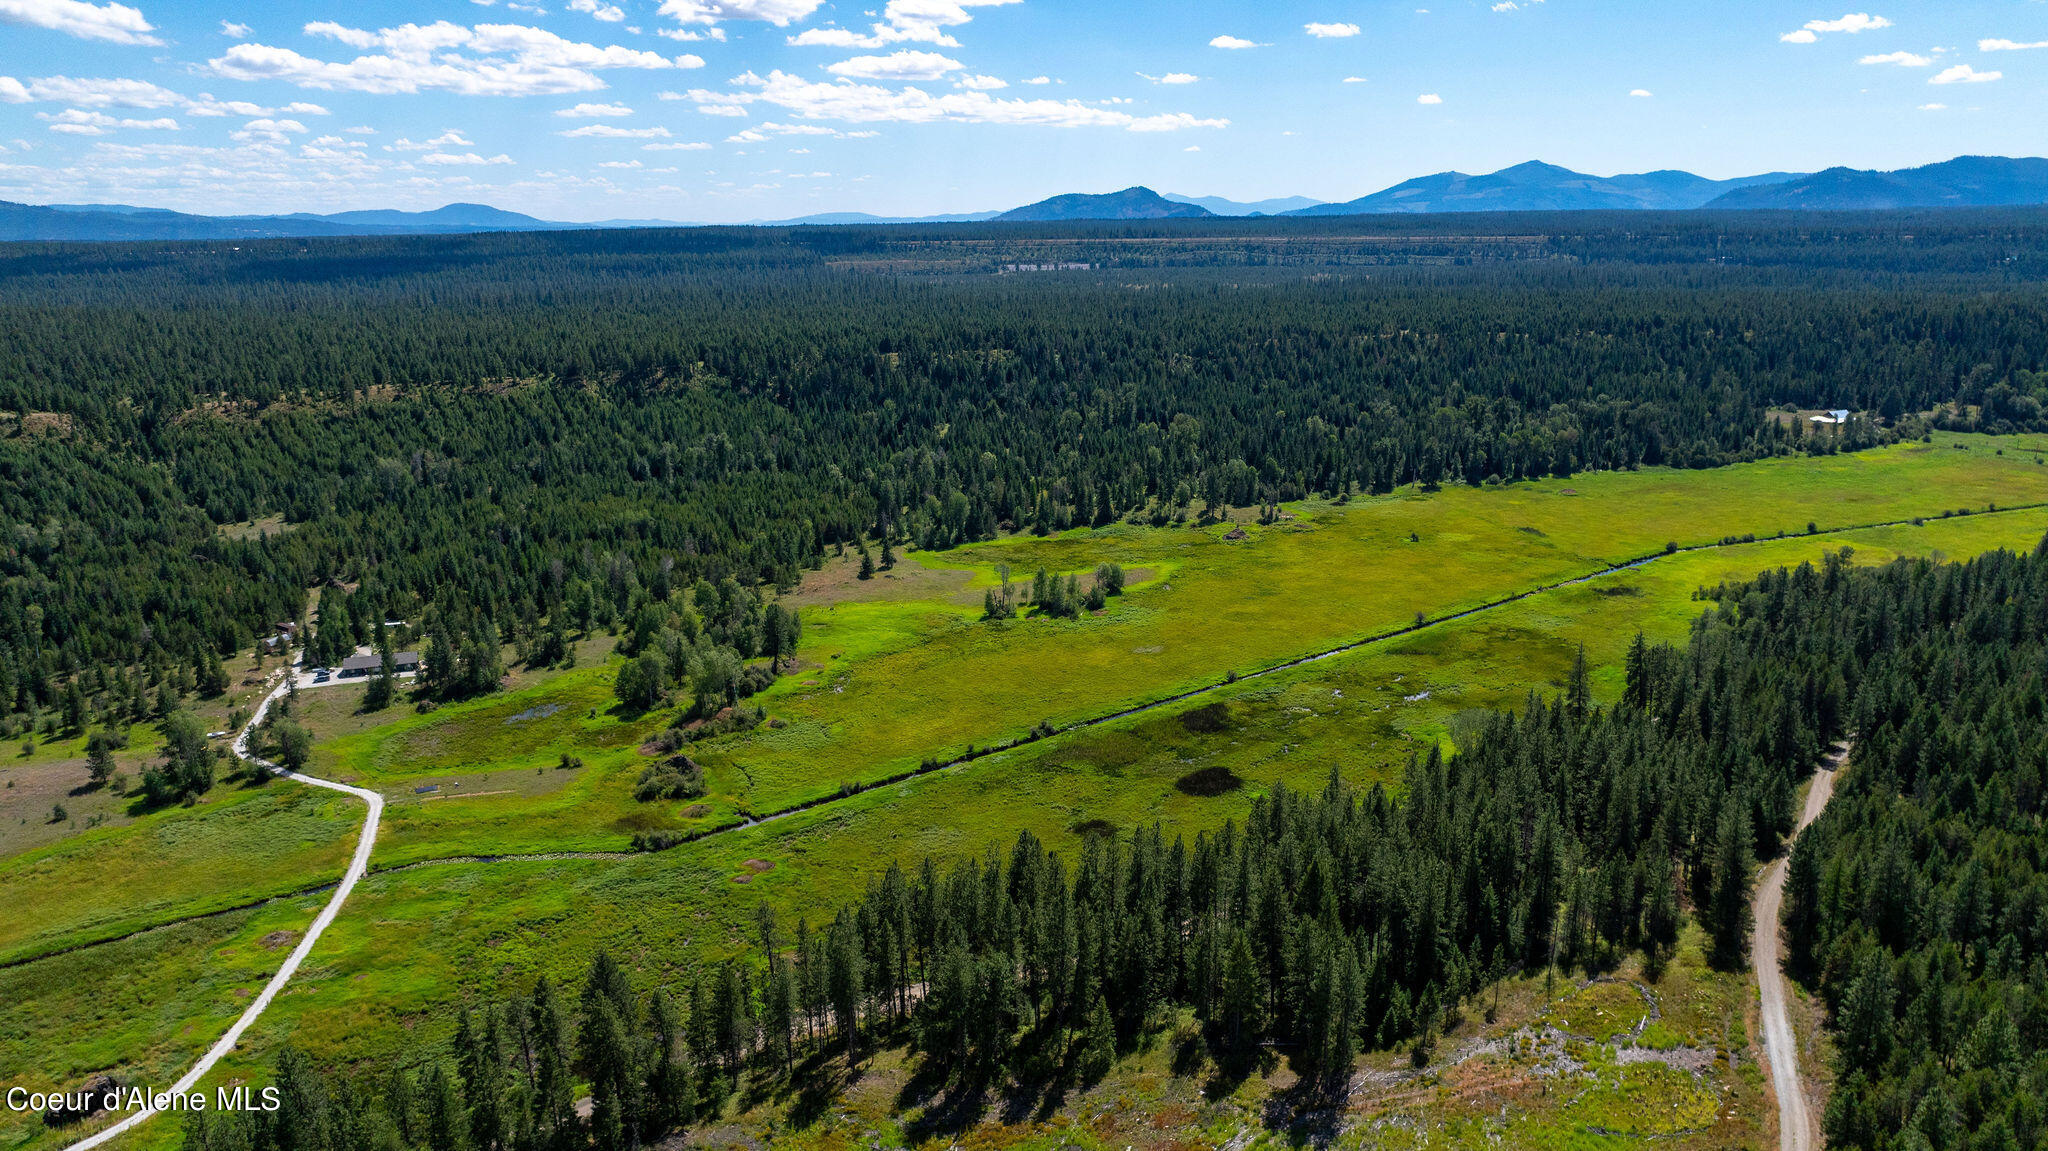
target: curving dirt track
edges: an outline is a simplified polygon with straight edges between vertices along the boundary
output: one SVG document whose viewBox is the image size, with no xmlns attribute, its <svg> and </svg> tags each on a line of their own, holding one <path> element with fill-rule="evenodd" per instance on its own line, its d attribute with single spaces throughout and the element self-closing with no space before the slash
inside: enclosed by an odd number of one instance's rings
<svg viewBox="0 0 2048 1151">
<path fill-rule="evenodd" d="M 1779 1109 L 1780 1151 L 1813 1151 L 1821 1145 L 1819 1129 L 1799 1074 L 1796 1037 L 1788 1013 L 1789 987 L 1781 968 L 1780 915 L 1790 851 L 1768 868 L 1755 897 L 1755 926 L 1752 938 L 1752 965 L 1758 979 L 1766 1056 Z M 1814 777 L 1796 828 L 1803 831 L 1825 808 L 1848 750 L 1845 744 L 1831 751 Z"/>
</svg>

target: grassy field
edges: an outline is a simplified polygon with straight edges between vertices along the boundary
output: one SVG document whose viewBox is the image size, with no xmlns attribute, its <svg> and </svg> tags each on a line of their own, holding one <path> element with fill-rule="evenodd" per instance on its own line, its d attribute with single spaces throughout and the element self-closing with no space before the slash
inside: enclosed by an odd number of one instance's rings
<svg viewBox="0 0 2048 1151">
<path fill-rule="evenodd" d="M 415 867 L 367 879 L 298 978 L 215 1077 L 256 1076 L 287 1035 L 331 1062 L 373 1061 L 421 1035 L 444 1034 L 457 1004 L 544 972 L 573 979 L 601 945 L 629 960 L 645 984 L 680 981 L 698 960 L 741 948 L 758 900 L 817 923 L 891 861 L 985 852 L 1026 829 L 1071 854 L 1084 824 L 1215 827 L 1276 782 L 1315 787 L 1334 768 L 1356 782 L 1393 781 L 1408 754 L 1457 730 L 1461 711 L 1507 704 L 1561 681 L 1576 647 L 1585 644 L 1601 698 L 1618 694 L 1620 654 L 1637 628 L 1675 642 L 1702 608 L 1694 589 L 1853 545 L 1859 564 L 1904 555 L 1963 557 L 1994 547 L 2030 548 L 2048 529 L 2044 509 L 1683 552 L 1322 661 L 1218 688 L 1211 698 L 1130 716 L 698 844 L 627 860 L 556 859 Z M 2021 452 L 1978 438 L 1970 449 L 1906 447 L 1851 460 L 1790 461 L 1714 472 L 1595 476 L 1505 490 L 1461 490 L 1314 509 L 1231 545 L 1215 530 L 1118 528 L 974 549 L 905 576 L 931 596 L 857 601 L 814 587 L 802 670 L 774 691 L 769 714 L 835 716 L 808 775 L 833 780 L 841 762 L 895 763 L 861 741 L 912 738 L 863 723 L 876 698 L 900 696 L 934 732 L 967 731 L 948 665 L 994 701 L 1040 689 L 998 673 L 1029 654 L 1061 693 L 1091 682 L 1102 692 L 1088 714 L 1257 663 L 1223 640 L 1235 628 L 1279 658 L 1516 587 L 1474 567 L 1445 570 L 1385 559 L 1454 525 L 1503 549 L 1489 554 L 1535 583 L 1698 538 L 1924 514 L 2048 499 L 2048 474 Z M 588 655 L 582 668 L 521 678 L 507 694 L 426 714 L 353 715 L 352 687 L 303 693 L 299 713 L 322 737 L 314 770 L 364 780 L 402 798 L 388 813 L 379 863 L 482 851 L 620 845 L 629 824 L 649 817 L 628 796 L 639 743 L 661 720 L 627 723 L 607 709 L 609 670 Z M 46 974 L 74 958 L 0 971 L 0 982 L 44 979 L 37 1015 L 0 1015 L 0 1086 L 109 1065 L 155 1067 L 226 1023 L 197 994 L 107 1004 Z M 1082 566 L 1106 554 L 1149 576 L 1106 615 L 1069 624 L 1031 620 L 992 628 L 965 617 L 990 564 Z M 1372 585 L 1339 603 L 1303 608 L 1286 635 L 1273 619 L 1288 597 L 1258 599 L 1268 610 L 1228 611 L 1224 589 L 1250 593 L 1275 559 L 1295 578 Z M 1146 636 L 1170 638 L 1220 662 L 1171 682 L 1104 673 L 1088 654 L 1126 652 Z M 1657 1072 L 1615 1062 L 1607 1086 L 1542 1122 L 1605 1127 L 1646 1093 L 1669 1104 Z M 105 1062 L 45 1059 L 33 1019 L 113 1012 Z M 658 821 L 715 823 L 765 772 L 767 733 L 730 743 L 717 804 L 702 817 L 662 808 Z M 1617 539 L 1576 501 L 1614 497 L 1629 484 L 1637 502 L 1660 510 Z M 1228 767 L 1246 786 L 1218 797 L 1188 796 L 1173 785 L 1188 772 Z M 1717 528 L 1676 489 L 1711 484 L 1734 526 Z M 206 961 L 169 950 L 136 953 L 148 972 Z M 183 814 L 211 835 L 229 832 L 226 806 Z M 50 1140 L 26 1126 L 0 1126 L 0 1144 L 42 1147 Z M 982 720 L 1028 725 L 1044 714 L 996 706 Z M 79 835 L 76 847 L 138 835 L 133 826 Z M 412 793 L 430 780 L 461 781 L 436 801 Z M 867 693 L 822 691 L 828 673 L 865 686 Z M 106 864 L 88 853 L 71 870 L 103 877 Z M 556 771 L 563 750 L 585 756 L 585 769 Z M 33 931 L 39 940 L 68 929 L 58 916 Z M 1184 714 L 1213 700 L 1224 706 L 1193 724 Z M 1079 653 L 1069 664 L 1048 662 L 1060 641 Z M 1303 631 L 1314 619 L 1343 624 L 1328 635 Z M 1818 481 L 1782 469 L 1819 468 Z M 1858 504 L 1821 503 L 1854 492 Z"/>
<path fill-rule="evenodd" d="M 830 563 L 794 596 L 807 613 L 802 665 L 756 699 L 778 724 L 697 744 L 689 752 L 706 766 L 712 792 L 700 801 L 640 805 L 630 798 L 644 740 L 676 719 L 672 712 L 624 718 L 613 705 L 604 636 L 586 643 L 574 671 L 516 675 L 508 692 L 420 715 L 400 707 L 373 717 L 353 715 L 360 687 L 303 692 L 302 716 L 320 738 L 312 770 L 383 789 L 393 804 L 378 850 L 383 865 L 449 855 L 621 849 L 639 831 L 702 831 L 916 768 L 922 762 L 1014 740 L 1042 721 L 1065 725 L 1342 643 L 1660 551 L 1665 543 L 1692 544 L 1973 509 L 2048 501 L 2048 473 L 2027 441 L 1941 437 L 1854 456 L 1779 460 L 1712 471 L 1607 473 L 1499 488 L 1410 491 L 1342 506 L 1306 504 L 1242 541 L 1225 540 L 1226 525 L 1154 529 L 1122 525 L 920 555 L 872 581 L 852 580 L 849 560 Z M 981 622 L 980 594 L 1004 563 L 1021 579 L 1037 568 L 1086 571 L 1101 559 L 1121 562 L 1136 580 L 1101 616 Z M 583 770 L 556 772 L 562 754 L 581 758 Z"/>
</svg>

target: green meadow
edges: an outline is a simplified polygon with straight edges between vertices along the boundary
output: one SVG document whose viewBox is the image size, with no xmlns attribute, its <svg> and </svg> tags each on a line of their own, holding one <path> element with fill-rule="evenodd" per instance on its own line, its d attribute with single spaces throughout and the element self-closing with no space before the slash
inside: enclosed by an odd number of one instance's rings
<svg viewBox="0 0 2048 1151">
<path fill-rule="evenodd" d="M 1463 713 L 1554 690 L 1583 644 L 1603 700 L 1618 695 L 1621 656 L 1636 631 L 1676 643 L 1703 607 L 1696 590 L 1852 546 L 1857 564 L 2030 548 L 2048 532 L 2048 507 L 1944 518 L 1944 511 L 2048 503 L 2048 474 L 2032 441 L 1940 437 L 1856 456 L 1782 460 L 1705 472 L 1648 471 L 1300 506 L 1239 542 L 1222 539 L 1228 525 L 1088 530 L 919 556 L 867 598 L 850 580 L 809 601 L 801 667 L 757 699 L 783 726 L 691 746 L 714 783 L 703 804 L 635 804 L 640 745 L 673 717 L 617 713 L 601 638 L 584 646 L 577 669 L 517 676 L 507 693 L 435 710 L 356 714 L 357 687 L 302 692 L 297 714 L 320 736 L 312 771 L 377 787 L 392 798 L 379 839 L 379 868 L 462 855 L 622 850 L 635 830 L 711 828 L 917 765 L 1016 738 L 1044 719 L 1063 725 L 1194 687 L 1214 687 L 1201 697 L 1063 734 L 666 852 L 626 858 L 427 863 L 367 878 L 292 984 L 213 1079 L 258 1077 L 287 1037 L 331 1063 L 375 1062 L 421 1032 L 444 1034 L 457 1006 L 542 973 L 572 980 L 600 947 L 625 958 L 642 984 L 683 982 L 699 960 L 743 949 L 757 903 L 817 924 L 890 864 L 1003 850 L 1024 829 L 1071 855 L 1086 834 L 1156 823 L 1186 834 L 1221 825 L 1274 785 L 1317 787 L 1330 773 L 1398 787 L 1406 758 L 1438 741 L 1455 744 Z M 85 833 L 0 860 L 0 896 L 29 911 L 0 926 L 0 955 L 23 955 L 301 888 L 338 875 L 361 814 L 354 804 L 276 785 Z M 225 1027 L 234 1003 L 282 954 L 259 941 L 304 925 L 321 898 L 288 899 L 1 971 L 0 1056 L 0 1087 L 117 1066 L 162 1079 Z M 1112 559 L 1139 577 L 1103 615 L 982 623 L 978 595 L 997 568 L 1083 570 Z M 1645 1094 L 1665 1100 L 1656 1072 L 1614 1067 L 1610 1092 L 1544 1115 L 1572 1130 L 1631 1119 Z M 1605 573 L 1285 671 L 1251 675 L 1278 662 L 1570 578 Z M 55 1146 L 39 1127 L 0 1115 L 0 1145 Z M 48 1048 L 50 1018 L 91 1020 L 94 1033 Z M 1211 768 L 1238 782 L 1217 794 L 1184 783 Z M 1782 533 L 1754 542 L 1662 555 L 1663 548 Z M 135 1145 L 163 1143 L 176 1127 L 156 1122 Z M 119 995 L 101 995 L 98 972 L 118 970 Z M 1919 517 L 1924 523 L 1836 531 L 1854 525 Z"/>
<path fill-rule="evenodd" d="M 1860 564 L 1906 555 L 1961 557 L 1994 547 L 2031 547 L 2048 529 L 2048 510 L 2027 510 L 1811 538 L 1775 540 L 1668 557 L 1350 653 L 1218 690 L 1222 714 L 1188 718 L 1212 701 L 1192 701 L 1058 737 L 698 844 L 622 860 L 558 859 L 428 865 L 374 875 L 363 883 L 296 981 L 216 1077 L 259 1076 L 274 1046 L 289 1037 L 335 1063 L 373 1062 L 425 1027 L 446 1029 L 458 1005 L 544 973 L 572 980 L 601 946 L 629 960 L 643 982 L 682 984 L 700 959 L 744 949 L 757 902 L 770 901 L 784 917 L 820 920 L 890 864 L 999 851 L 1026 828 L 1070 855 L 1091 830 L 1154 822 L 1188 834 L 1240 815 L 1252 796 L 1277 784 L 1317 787 L 1333 767 L 1354 781 L 1398 784 L 1406 756 L 1455 731 L 1461 710 L 1518 703 L 1532 685 L 1541 691 L 1562 678 L 1581 642 L 1600 671 L 1595 687 L 1607 699 L 1619 688 L 1612 669 L 1638 625 L 1654 638 L 1678 640 L 1702 606 L 1694 589 L 1850 546 Z M 1580 1105 L 1607 1111 L 1638 1107 L 1648 1072 L 1615 1067 L 1611 1094 Z M 1215 796 L 1188 795 L 1174 785 L 1190 772 L 1220 765 L 1244 781 L 1242 789 Z M 167 1025 L 159 1007 L 136 1001 L 126 1033 L 139 1038 Z M 0 972 L 0 990 L 49 964 Z M 0 1083 L 22 1077 L 28 1066 L 0 1066 Z M 167 1010 L 198 1016 L 202 1006 L 186 998 Z"/>
</svg>

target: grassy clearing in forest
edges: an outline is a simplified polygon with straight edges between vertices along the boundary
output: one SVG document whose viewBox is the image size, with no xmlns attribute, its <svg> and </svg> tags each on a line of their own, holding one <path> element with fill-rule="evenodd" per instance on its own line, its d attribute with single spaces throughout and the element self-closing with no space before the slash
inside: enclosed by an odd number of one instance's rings
<svg viewBox="0 0 2048 1151">
<path fill-rule="evenodd" d="M 674 712 L 624 716 L 612 700 L 604 637 L 584 643 L 577 670 L 516 676 L 510 692 L 417 715 L 402 708 L 369 719 L 347 715 L 355 688 L 327 688 L 306 719 L 320 738 L 313 769 L 381 786 L 398 803 L 378 857 L 385 863 L 447 854 L 619 849 L 638 831 L 697 831 L 737 821 L 739 811 L 768 812 L 1024 735 L 1042 720 L 1064 725 L 1407 624 L 1659 551 L 1666 541 L 1687 545 L 1758 535 L 2048 500 L 2048 469 L 2012 440 L 1952 436 L 1850 456 L 1784 459 L 1711 471 L 1604 473 L 1497 488 L 1455 488 L 1292 508 L 1290 520 L 1248 527 L 1248 540 L 1225 540 L 1228 525 L 1155 529 L 1121 525 L 922 554 L 867 582 L 850 579 L 851 559 L 833 560 L 793 595 L 807 613 L 800 667 L 754 699 L 778 723 L 692 745 L 711 792 L 700 800 L 643 806 L 630 799 L 643 741 L 676 719 Z M 981 622 L 978 600 L 1002 563 L 1024 584 L 1038 567 L 1085 572 L 1104 559 L 1122 563 L 1134 582 L 1101 616 Z M 455 774 L 466 782 L 430 801 L 410 802 L 414 789 Z M 586 762 L 572 781 L 546 778 L 563 753 Z M 1644 572 L 1694 572 L 1691 554 L 1651 564 Z"/>
<path fill-rule="evenodd" d="M 1701 605 L 1693 589 L 1852 546 L 1859 564 L 1903 554 L 1963 556 L 1997 546 L 2030 547 L 2048 527 L 2048 509 L 1811 539 L 1794 538 L 1671 557 L 1368 649 L 1220 691 L 1217 698 L 1135 716 L 704 843 L 622 861 L 556 860 L 428 866 L 370 877 L 314 953 L 305 974 L 216 1076 L 262 1076 L 274 1048 L 288 1036 L 331 1063 L 373 1062 L 422 1036 L 446 1035 L 457 1006 L 530 981 L 535 972 L 574 981 L 600 946 L 628 961 L 641 984 L 681 985 L 701 960 L 745 949 L 756 903 L 769 901 L 787 921 L 821 922 L 891 862 L 910 865 L 926 854 L 955 858 L 1004 849 L 1025 828 L 1071 858 L 1088 826 L 1125 830 L 1155 820 L 1180 833 L 1219 825 L 1277 782 L 1318 787 L 1334 764 L 1353 783 L 1398 782 L 1407 754 L 1456 729 L 1463 709 L 1518 703 L 1527 689 L 1562 679 L 1577 644 L 1586 643 L 1603 700 L 1619 691 L 1614 666 L 1639 624 L 1654 638 L 1681 641 Z M 1470 1100 L 1491 1097 L 1465 1087 L 1390 1101 L 1381 1131 L 1432 1130 L 1424 1146 L 1457 1146 L 1490 1130 L 1521 1145 L 1575 1145 L 1612 1120 L 1645 1123 L 1674 1109 L 1689 1115 L 1699 1101 L 1682 1080 L 1633 1065 L 1588 1063 L 1599 1082 L 1562 1099 L 1543 1094 L 1523 1072 L 1507 1098 L 1528 1117 L 1498 1131 Z M 1644 1024 L 1636 1045 L 1651 1051 L 1748 1045 L 1742 1008 L 1723 983 L 1747 985 L 1698 965 L 1677 959 L 1658 984 L 1659 1017 Z M 1561 978 L 1552 1021 L 1595 1038 L 1638 1023 L 1639 1014 L 1604 1022 L 1597 1012 L 1628 1007 L 1628 996 L 1601 983 L 1581 1001 L 1565 998 Z M 1724 1079 L 1745 1129 L 1769 1130 L 1747 1058 Z M 1175 785 L 1191 771 L 1223 766 L 1244 785 L 1215 795 L 1190 794 Z M 1503 984 L 1504 997 L 1540 992 L 1541 977 Z M 1505 1074 L 1479 1064 L 1457 1073 L 1486 1085 Z M 0 1067 L 0 1077 L 24 1074 L 19 1064 Z M 1393 1069 L 1400 1055 L 1369 1057 Z M 775 865 L 756 874 L 748 859 Z"/>
<path fill-rule="evenodd" d="M 700 959 L 744 949 L 758 902 L 817 924 L 889 864 L 1002 850 L 1024 829 L 1071 856 L 1086 832 L 1159 822 L 1180 833 L 1220 825 L 1277 783 L 1317 787 L 1334 767 L 1355 784 L 1395 784 L 1409 754 L 1459 731 L 1462 711 L 1504 705 L 1561 683 L 1577 646 L 1585 644 L 1600 699 L 1618 694 L 1620 656 L 1636 630 L 1678 643 L 1702 607 L 1694 590 L 1853 545 L 1859 564 L 1902 554 L 1964 557 L 1993 547 L 2030 548 L 2048 528 L 2048 509 L 1805 538 L 1801 536 L 1670 556 L 1300 668 L 1222 687 L 1201 699 L 1089 728 L 703 843 L 623 861 L 555 860 L 426 866 L 367 879 L 293 985 L 215 1077 L 260 1076 L 287 1035 L 330 1062 L 374 1061 L 450 1027 L 455 1006 L 545 973 L 574 980 L 599 946 L 621 955 L 647 983 L 679 983 Z M 401 707 L 375 717 L 353 716 L 353 686 L 301 692 L 300 716 L 323 737 L 313 769 L 368 780 L 397 797 L 380 838 L 380 865 L 435 854 L 621 845 L 634 816 L 687 823 L 692 817 L 631 802 L 638 742 L 667 718 L 624 718 L 606 708 L 610 671 L 590 654 L 576 670 L 520 675 L 507 694 L 422 714 Z M 1116 541 L 1129 563 L 1154 572 L 1107 615 L 1074 623 L 931 623 L 962 608 L 949 601 L 846 602 L 812 613 L 804 659 L 866 682 L 943 656 L 971 669 L 1018 658 L 1011 646 L 964 643 L 962 631 L 1019 637 L 1027 654 L 1058 638 L 1099 653 L 1126 642 L 1129 627 L 1200 638 L 1237 628 L 1279 643 L 1260 611 L 1175 623 L 1163 597 L 1210 583 L 1248 587 L 1277 553 L 1325 548 L 1339 556 L 1361 520 L 1411 518 L 1448 499 L 1466 510 L 1432 521 L 1485 526 L 1472 507 L 1575 503 L 1604 476 L 1506 490 L 1457 491 L 1309 510 L 1231 552 L 1194 529 L 1119 529 L 992 545 L 945 557 L 969 565 L 993 555 L 1056 557 Z M 135 994 L 104 1002 L 91 984 L 50 978 L 72 958 L 15 969 L 17 979 L 45 979 L 34 1016 L 0 1016 L 0 1084 L 92 1067 L 72 1057 L 53 1067 L 36 1041 L 51 1020 L 105 1014 L 107 1066 L 175 1065 L 169 1035 L 197 1050 L 226 1018 L 187 995 Z M 1829 481 L 1829 492 L 1891 476 L 1901 489 L 1870 496 L 1864 508 L 1810 506 L 1819 523 L 2024 500 L 2048 475 L 1979 439 L 1972 451 L 1908 447 L 1877 454 L 1891 471 Z M 1642 1032 L 1645 1047 L 1692 1046 L 1729 1025 L 1710 1000 L 1688 1013 L 1677 1000 Z M 125 865 L 155 898 L 262 886 L 245 875 L 173 871 L 169 885 L 132 862 Z M 1408 583 L 1339 613 L 1408 609 L 1395 597 L 1472 595 L 1432 570 L 1404 567 Z M 1662 1099 L 1654 1074 L 1622 1069 L 1614 1098 L 1590 1097 L 1583 1114 L 1621 1116 L 1644 1092 Z M 1130 679 L 1047 663 L 1045 673 L 1095 685 L 1099 711 L 1142 694 Z M 728 741 L 733 774 L 700 822 L 716 822 L 740 793 L 755 738 Z M 900 686 L 931 730 L 958 724 L 951 687 L 918 704 L 916 674 Z M 148 988 L 206 960 L 142 951 L 132 978 Z M 224 806 L 149 817 L 190 820 L 195 844 L 233 831 Z M 299 866 L 274 843 L 235 853 L 270 882 Z M 828 765 L 860 747 L 842 729 L 860 723 L 852 711 L 810 753 Z M 1567 515 L 1535 534 L 1508 527 L 1515 550 L 1553 544 L 1579 528 Z M 774 690 L 769 714 L 793 717 L 808 667 Z M 105 853 L 142 828 L 104 828 L 74 841 Z M 1755 485 L 1726 471 L 1648 476 L 1649 480 Z M 71 860 L 77 874 L 103 880 L 113 857 L 84 853 Z M 412 797 L 421 780 L 460 779 L 439 801 Z M 355 813 L 335 811 L 335 872 Z M 1345 578 L 1384 586 L 1372 567 L 1352 565 Z M 1302 634 L 1289 642 L 1317 648 L 1348 637 Z M 586 758 L 583 770 L 554 771 L 563 750 Z M 1218 566 L 1163 555 L 1184 545 Z M 1773 472 L 1784 492 L 1810 487 Z M 68 928 L 41 923 L 24 940 Z"/>
</svg>

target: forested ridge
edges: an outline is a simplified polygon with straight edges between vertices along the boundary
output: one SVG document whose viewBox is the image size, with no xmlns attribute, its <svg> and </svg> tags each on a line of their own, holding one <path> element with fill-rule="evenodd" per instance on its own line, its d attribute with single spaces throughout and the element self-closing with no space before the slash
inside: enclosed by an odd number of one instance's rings
<svg viewBox="0 0 2048 1151">
<path fill-rule="evenodd" d="M 1143 1035 L 1191 1012 L 1205 1053 L 1227 1074 L 1282 1058 L 1315 1090 L 1340 1090 L 1360 1050 L 1410 1045 L 1423 1063 L 1447 1018 L 1496 977 L 1554 966 L 1600 972 L 1637 947 L 1653 980 L 1685 916 L 1699 919 L 1717 963 L 1742 964 L 1754 863 L 1780 851 L 1796 788 L 1826 744 L 1853 731 L 1858 740 L 1834 802 L 1794 849 L 1787 916 L 1795 969 L 1818 988 L 1837 1038 L 1834 1093 L 1825 1118 L 1830 1145 L 1902 1151 L 2040 1148 L 2048 1139 L 2048 838 L 2041 805 L 2048 786 L 2048 542 L 2031 555 L 1853 569 L 1844 555 L 1717 590 L 1684 649 L 1635 645 L 1616 706 L 1594 706 L 1581 665 L 1562 696 L 1491 716 L 1457 756 L 1414 759 L 1398 795 L 1331 782 L 1319 795 L 1276 790 L 1258 799 L 1245 822 L 1169 842 L 1155 829 L 1089 840 L 1078 858 L 1062 858 L 1025 833 L 1007 855 L 890 868 L 827 925 L 781 925 L 763 908 L 752 950 L 708 965 L 649 956 L 657 988 L 643 994 L 631 973 L 600 953 L 573 1009 L 543 979 L 471 1004 L 451 1041 L 431 1040 L 370 1074 L 332 1081 L 296 1051 L 280 1062 L 280 1082 L 301 1101 L 276 1115 L 195 1117 L 191 1145 L 208 1150 L 414 1146 L 434 1150 L 637 1145 L 716 1113 L 749 1081 L 796 1087 L 883 1044 L 908 1043 L 924 1056 L 926 1090 L 1092 1081 Z M 586 1124 L 566 1104 L 587 1083 L 595 1106 Z"/>
<path fill-rule="evenodd" d="M 1198 231 L 1154 227 L 706 230 L 253 243 L 12 247 L 0 259 L 0 507 L 0 711 L 103 717 L 131 683 L 189 689 L 209 663 L 295 615 L 315 583 L 360 584 L 356 619 L 383 612 L 462 643 L 538 640 L 575 601 L 606 626 L 637 613 L 656 579 L 790 583 L 825 551 L 864 540 L 936 548 L 992 535 L 1299 497 L 1658 464 L 1710 466 L 1784 452 L 1861 446 L 1918 426 L 1915 414 L 1963 404 L 1939 420 L 1986 429 L 2041 425 L 2048 325 L 2032 272 L 2048 229 L 2026 212 L 1726 224 L 1573 219 L 1566 235 L 1551 217 L 1332 225 L 1236 223 Z M 1845 406 L 1867 414 L 1821 443 L 1764 417 L 1766 405 Z M 999 259 L 1053 246 L 1108 268 L 1074 276 L 994 276 Z M 280 516 L 279 531 L 220 533 L 219 525 Z M 62 697 L 90 669 L 83 709 Z"/>
</svg>

